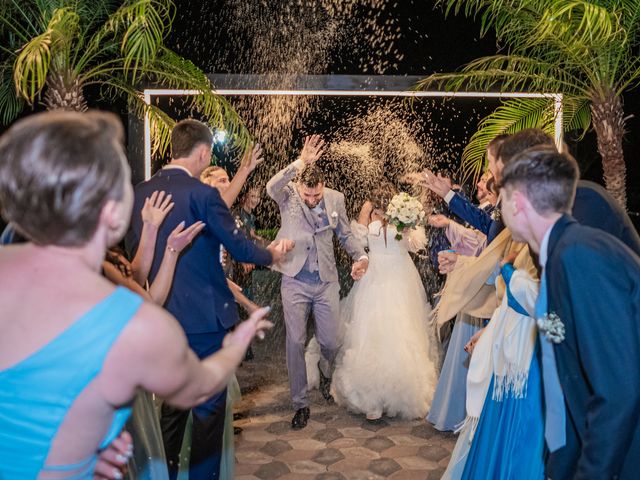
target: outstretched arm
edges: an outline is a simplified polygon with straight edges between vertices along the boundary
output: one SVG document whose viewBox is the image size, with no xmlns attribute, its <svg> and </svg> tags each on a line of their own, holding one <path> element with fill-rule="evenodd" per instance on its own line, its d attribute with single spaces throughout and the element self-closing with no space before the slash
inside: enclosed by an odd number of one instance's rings
<svg viewBox="0 0 640 480">
<path fill-rule="evenodd" d="M 136 333 L 144 337 L 144 341 L 139 341 L 136 353 L 138 358 L 128 366 L 134 373 L 141 387 L 162 397 L 169 403 L 177 407 L 186 409 L 201 403 L 214 394 L 223 390 L 226 386 L 231 376 L 244 357 L 248 345 L 258 332 L 271 328 L 272 324 L 264 319 L 270 308 L 263 308 L 253 313 L 249 319 L 239 324 L 235 330 L 226 336 L 221 349 L 200 361 L 188 346 L 184 333 L 175 319 L 160 309 L 145 305 L 139 314 L 145 316 L 145 325 Z"/>
<path fill-rule="evenodd" d="M 487 236 L 493 220 L 489 214 L 455 192 L 452 188 L 451 180 L 439 174 L 435 174 L 429 170 L 422 171 L 423 178 L 419 184 L 426 187 L 444 200 L 448 205 L 450 211 Z"/>
<path fill-rule="evenodd" d="M 231 181 L 227 190 L 220 194 L 228 208 L 232 207 L 248 178 L 255 168 L 263 162 L 262 149 L 259 144 L 255 144 L 245 152 L 241 161 L 239 168 Z"/>
</svg>

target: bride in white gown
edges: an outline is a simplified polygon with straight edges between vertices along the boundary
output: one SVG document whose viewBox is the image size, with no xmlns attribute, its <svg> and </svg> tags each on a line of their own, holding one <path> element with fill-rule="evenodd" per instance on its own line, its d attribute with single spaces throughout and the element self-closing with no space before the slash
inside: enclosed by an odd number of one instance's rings
<svg viewBox="0 0 640 480">
<path fill-rule="evenodd" d="M 402 234 L 402 240 L 396 240 L 397 228 L 384 220 L 383 213 L 394 192 L 387 188 L 382 188 L 373 193 L 371 202 L 365 202 L 357 222 L 352 222 L 352 231 L 369 248 L 369 266 L 366 275 L 354 285 L 347 297 L 341 302 L 341 319 L 344 329 L 344 338 L 333 376 L 332 392 L 337 402 L 355 413 L 364 413 L 369 420 L 379 419 L 384 413 L 390 417 L 399 416 L 410 419 L 424 418 L 430 406 L 437 381 L 435 365 L 436 352 L 431 350 L 428 320 L 431 309 L 421 279 L 409 253 L 424 247 L 426 240 L 424 229 L 419 227 Z"/>
</svg>

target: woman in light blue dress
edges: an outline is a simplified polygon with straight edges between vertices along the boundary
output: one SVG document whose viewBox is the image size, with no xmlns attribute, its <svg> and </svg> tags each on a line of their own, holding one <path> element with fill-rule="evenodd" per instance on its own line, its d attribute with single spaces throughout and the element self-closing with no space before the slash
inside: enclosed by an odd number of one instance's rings
<svg viewBox="0 0 640 480">
<path fill-rule="evenodd" d="M 99 274 L 107 247 L 120 241 L 130 219 L 133 193 L 122 141 L 124 137 L 122 126 L 114 115 L 101 112 L 49 112 L 32 115 L 15 123 L 0 139 L 0 199 L 5 217 L 31 242 L 0 248 L 0 332 L 0 469 L 3 480 L 46 478 L 93 478 L 98 453 L 117 437 L 131 412 L 131 404 L 139 388 L 155 391 L 184 409 L 223 389 L 245 354 L 246 348 L 257 331 L 266 327 L 264 309 L 228 336 L 222 355 L 199 360 L 188 347 L 175 319 L 163 310 L 122 287 L 116 287 Z"/>
<path fill-rule="evenodd" d="M 538 283 L 526 269 L 515 270 L 511 264 L 505 263 L 502 267 L 502 275 L 507 288 L 502 302 L 475 345 L 468 377 L 466 402 L 467 416 L 443 479 L 496 480 L 542 480 L 544 476 L 544 446 L 542 386 L 536 341 L 537 332 L 533 313 L 538 290 Z M 521 261 L 528 252 L 526 248 L 521 250 Z"/>
<path fill-rule="evenodd" d="M 430 411 L 426 420 L 433 424 L 436 429 L 442 431 L 453 431 L 461 425 L 465 418 L 465 411 L 466 381 L 470 358 L 464 347 L 470 340 L 484 325 L 485 320 L 459 312 L 454 321 L 454 326 L 448 346 Z M 486 236 L 478 231 L 464 227 L 456 222 L 441 215 L 434 215 L 429 218 L 429 222 L 432 226 L 443 228 L 453 250 L 460 255 L 475 256 L 480 254 L 486 243 Z"/>
</svg>

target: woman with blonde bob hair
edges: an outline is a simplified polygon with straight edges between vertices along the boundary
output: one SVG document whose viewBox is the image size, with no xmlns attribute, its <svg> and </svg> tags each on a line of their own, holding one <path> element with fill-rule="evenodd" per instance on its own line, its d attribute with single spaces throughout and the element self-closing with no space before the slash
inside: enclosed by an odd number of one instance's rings
<svg viewBox="0 0 640 480">
<path fill-rule="evenodd" d="M 270 326 L 263 318 L 268 309 L 259 310 L 225 339 L 224 349 L 200 361 L 188 347 L 182 330 L 173 317 L 164 310 L 102 277 L 100 271 L 107 248 L 120 240 L 129 225 L 133 199 L 129 169 L 122 144 L 123 128 L 114 115 L 105 113 L 46 112 L 19 121 L 0 138 L 0 201 L 2 216 L 31 242 L 0 248 L 0 331 L 0 463 L 5 478 L 83 478 L 93 476 L 98 453 L 118 435 L 128 415 L 137 388 L 154 392 L 176 407 L 189 408 L 224 389 L 255 333 Z"/>
</svg>

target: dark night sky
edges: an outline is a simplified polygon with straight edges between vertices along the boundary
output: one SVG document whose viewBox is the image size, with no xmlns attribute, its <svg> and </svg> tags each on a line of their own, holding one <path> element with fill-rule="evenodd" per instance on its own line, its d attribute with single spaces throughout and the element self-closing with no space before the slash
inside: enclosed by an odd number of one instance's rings
<svg viewBox="0 0 640 480">
<path fill-rule="evenodd" d="M 480 38 L 478 24 L 472 20 L 459 16 L 446 18 L 440 8 L 434 8 L 434 1 L 408 0 L 398 0 L 395 6 L 389 9 L 386 14 L 388 18 L 395 18 L 402 31 L 402 38 L 396 45 L 404 55 L 397 68 L 386 70 L 387 75 L 426 75 L 433 72 L 453 71 L 475 58 L 496 53 L 495 39 L 491 36 Z M 239 53 L 233 45 L 247 45 L 243 38 L 231 38 L 225 23 L 224 4 L 233 0 L 207 0 L 199 2 L 184 0 L 176 0 L 177 11 L 172 31 L 167 40 L 168 47 L 191 60 L 207 73 L 253 73 L 239 70 L 233 60 Z M 640 163 L 637 158 L 640 153 L 640 119 L 634 116 L 627 122 L 628 132 L 625 139 L 625 154 L 628 170 L 627 187 L 630 211 L 636 226 L 640 225 L 640 219 L 635 212 L 640 212 Z M 581 166 L 583 177 L 602 183 L 602 172 L 594 134 L 590 133 L 581 143 L 569 142 Z M 325 71 L 309 72 L 319 74 L 364 74 L 357 59 L 342 46 L 335 44 L 330 64 Z M 637 115 L 640 111 L 640 92 L 636 91 L 624 97 L 626 115 Z M 126 111 L 123 103 L 96 104 L 91 91 L 87 95 L 91 105 L 114 111 L 119 111 L 126 123 Z M 275 0 L 236 0 L 238 1 L 267 2 L 272 6 Z"/>
<path fill-rule="evenodd" d="M 456 70 L 470 60 L 497 52 L 495 38 L 491 35 L 481 38 L 478 23 L 462 16 L 451 16 L 446 18 L 441 9 L 433 6 L 435 2 L 416 0 L 400 0 L 387 13 L 388 17 L 396 18 L 404 33 L 397 45 L 404 56 L 396 69 L 389 69 L 384 73 L 392 75 L 426 75 L 430 73 Z M 219 0 L 201 2 L 178 1 L 176 19 L 173 30 L 168 40 L 169 47 L 174 49 L 208 72 L 214 71 L 212 56 L 222 57 L 211 53 L 223 51 L 224 67 L 219 73 L 252 73 L 238 70 L 233 63 L 234 54 L 233 49 L 224 48 L 231 43 L 225 30 L 221 9 L 223 2 Z M 629 210 L 633 213 L 640 211 L 640 164 L 637 160 L 640 149 L 640 120 L 635 116 L 627 122 L 628 130 L 625 140 L 625 156 L 628 168 L 627 186 L 629 199 Z M 579 143 L 569 141 L 581 167 L 583 177 L 602 183 L 602 172 L 594 134 L 590 133 Z M 325 74 L 364 74 L 353 57 L 336 46 L 328 71 L 312 73 Z M 640 110 L 640 95 L 637 91 L 624 97 L 625 109 L 628 115 L 636 115 Z M 637 225 L 640 217 L 632 216 Z"/>
</svg>

